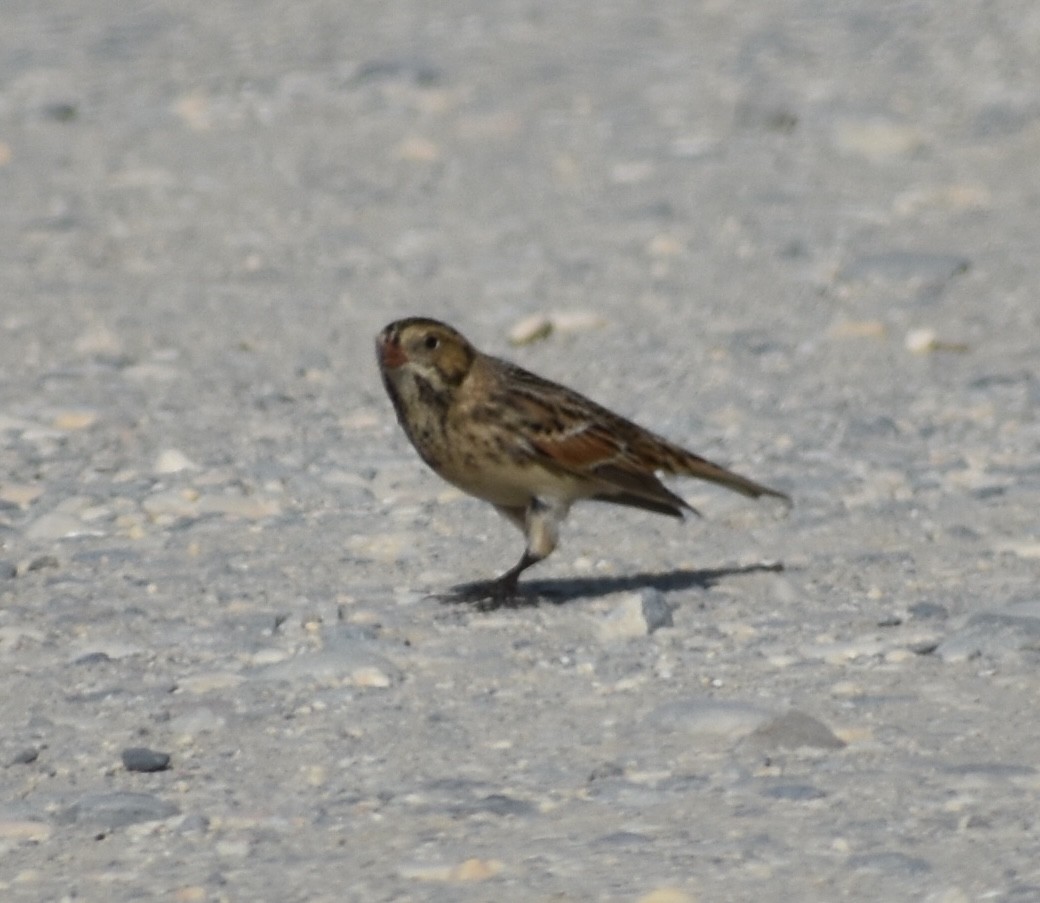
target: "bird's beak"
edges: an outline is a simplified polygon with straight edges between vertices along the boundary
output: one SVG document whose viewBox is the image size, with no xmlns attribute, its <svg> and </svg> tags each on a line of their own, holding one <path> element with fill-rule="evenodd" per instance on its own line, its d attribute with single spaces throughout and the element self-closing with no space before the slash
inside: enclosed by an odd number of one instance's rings
<svg viewBox="0 0 1040 903">
<path fill-rule="evenodd" d="M 384 332 L 380 336 L 377 343 L 379 360 L 383 368 L 392 369 L 399 367 L 407 363 L 407 358 L 400 344 L 398 336 Z"/>
</svg>

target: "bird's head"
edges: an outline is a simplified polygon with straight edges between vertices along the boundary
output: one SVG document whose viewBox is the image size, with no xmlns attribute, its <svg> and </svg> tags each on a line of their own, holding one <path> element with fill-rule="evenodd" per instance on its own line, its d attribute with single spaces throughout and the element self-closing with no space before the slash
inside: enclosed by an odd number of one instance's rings
<svg viewBox="0 0 1040 903">
<path fill-rule="evenodd" d="M 384 378 L 396 379 L 401 370 L 422 377 L 436 385 L 454 386 L 460 384 L 469 371 L 477 352 L 464 336 L 448 325 L 435 320 L 423 318 L 409 318 L 396 321 L 386 326 L 379 334 L 376 342 L 377 358 Z"/>
</svg>

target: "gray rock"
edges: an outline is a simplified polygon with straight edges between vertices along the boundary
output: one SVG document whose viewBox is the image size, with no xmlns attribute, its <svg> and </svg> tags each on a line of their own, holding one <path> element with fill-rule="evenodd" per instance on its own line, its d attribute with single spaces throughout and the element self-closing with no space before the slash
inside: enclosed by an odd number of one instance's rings
<svg viewBox="0 0 1040 903">
<path fill-rule="evenodd" d="M 811 785 L 801 784 L 784 783 L 771 786 L 762 791 L 762 795 L 771 798 L 794 801 L 809 801 L 826 797 L 825 792 Z"/>
<path fill-rule="evenodd" d="M 799 748 L 838 749 L 845 747 L 846 743 L 839 738 L 821 721 L 797 710 L 792 710 L 757 728 L 748 739 L 751 743 L 766 749 L 795 749 Z"/>
<path fill-rule="evenodd" d="M 907 610 L 913 619 L 918 620 L 941 619 L 947 618 L 949 613 L 946 607 L 938 603 L 926 602 L 920 602 L 909 606 Z"/>
<path fill-rule="evenodd" d="M 734 702 L 692 699 L 664 703 L 650 712 L 646 719 L 655 729 L 681 732 L 696 741 L 722 740 L 730 741 L 749 735 L 769 716 L 761 709 L 751 705 Z"/>
<path fill-rule="evenodd" d="M 673 626 L 672 607 L 659 590 L 649 588 L 636 592 L 630 592 L 622 594 L 618 603 L 599 623 L 599 636 L 604 641 L 629 639 L 650 634 L 660 628 Z"/>
<path fill-rule="evenodd" d="M 502 794 L 491 794 L 481 799 L 461 806 L 455 810 L 458 814 L 471 815 L 484 813 L 499 816 L 529 816 L 537 812 L 536 807 L 529 802 Z"/>
<path fill-rule="evenodd" d="M 674 627 L 673 614 L 674 608 L 667 600 L 662 592 L 656 589 L 648 588 L 641 591 L 641 603 L 643 616 L 646 623 L 648 633 L 653 633 L 661 627 Z"/>
<path fill-rule="evenodd" d="M 983 656 L 997 659 L 1026 650 L 1040 649 L 1040 602 L 1029 600 L 1012 603 L 1004 607 L 972 615 L 963 627 L 938 645 L 935 654 L 942 660 L 948 662 L 960 662 Z"/>
<path fill-rule="evenodd" d="M 59 814 L 56 820 L 62 824 L 85 824 L 96 825 L 109 829 L 114 829 L 137 823 L 165 819 L 180 813 L 178 807 L 151 794 L 138 792 L 112 792 L 84 796 Z"/>
<path fill-rule="evenodd" d="M 870 279 L 883 279 L 893 281 L 919 280 L 928 282 L 945 281 L 964 273 L 970 268 L 970 261 L 965 257 L 953 254 L 943 254 L 906 251 L 890 251 L 881 253 L 861 255 L 850 262 L 842 269 L 841 278 L 846 281 Z"/>
<path fill-rule="evenodd" d="M 121 759 L 124 767 L 129 771 L 150 773 L 168 769 L 171 758 L 169 754 L 142 747 L 132 747 L 122 750 Z"/>
<path fill-rule="evenodd" d="M 980 763 L 966 763 L 950 766 L 945 769 L 949 774 L 987 777 L 1000 780 L 1012 778 L 1031 777 L 1038 771 L 1032 766 L 1010 763 L 988 762 Z"/>
<path fill-rule="evenodd" d="M 847 862 L 850 869 L 906 876 L 924 874 L 933 871 L 930 863 L 922 858 L 914 857 L 895 851 L 887 851 L 875 853 L 862 854 L 850 856 Z"/>
</svg>

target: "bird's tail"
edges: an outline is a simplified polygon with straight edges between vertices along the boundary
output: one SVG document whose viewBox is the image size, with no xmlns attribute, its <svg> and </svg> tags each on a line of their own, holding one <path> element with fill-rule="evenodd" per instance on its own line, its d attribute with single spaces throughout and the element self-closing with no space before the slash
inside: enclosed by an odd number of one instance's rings
<svg viewBox="0 0 1040 903">
<path fill-rule="evenodd" d="M 772 489 L 727 469 L 704 458 L 672 445 L 661 463 L 660 469 L 670 474 L 694 477 L 723 486 L 731 490 L 753 498 L 764 496 L 774 497 L 782 500 L 788 505 L 792 504 L 790 497 L 785 493 Z"/>
</svg>

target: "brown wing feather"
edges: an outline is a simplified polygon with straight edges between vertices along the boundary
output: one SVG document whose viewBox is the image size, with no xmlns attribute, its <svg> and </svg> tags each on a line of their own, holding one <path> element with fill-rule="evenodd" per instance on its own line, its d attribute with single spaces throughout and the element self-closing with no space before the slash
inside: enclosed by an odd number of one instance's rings
<svg viewBox="0 0 1040 903">
<path fill-rule="evenodd" d="M 506 362 L 498 362 L 509 371 L 507 404 L 521 415 L 531 432 L 529 444 L 545 461 L 568 472 L 601 480 L 605 487 L 600 499 L 638 506 L 637 500 L 646 501 L 646 509 L 681 516 L 682 510 L 695 510 L 658 480 L 654 471 L 697 478 L 714 483 L 751 497 L 773 496 L 789 501 L 788 496 L 733 472 L 684 449 L 605 408 L 580 394 Z"/>
<path fill-rule="evenodd" d="M 581 432 L 568 435 L 543 435 L 532 441 L 535 448 L 544 455 L 566 469 L 585 474 L 604 463 L 615 461 L 622 455 L 622 451 L 611 437 L 591 428 L 586 428 Z"/>
</svg>

